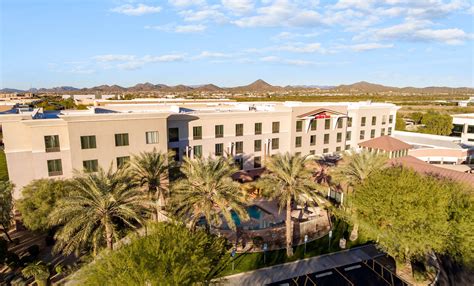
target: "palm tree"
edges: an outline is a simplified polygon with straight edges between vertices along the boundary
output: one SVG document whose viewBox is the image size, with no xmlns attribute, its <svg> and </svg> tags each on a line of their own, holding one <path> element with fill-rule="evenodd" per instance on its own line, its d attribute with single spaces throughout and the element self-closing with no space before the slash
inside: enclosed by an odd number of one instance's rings
<svg viewBox="0 0 474 286">
<path fill-rule="evenodd" d="M 108 249 L 113 249 L 114 240 L 118 240 L 118 225 L 133 229 L 143 224 L 141 216 L 147 212 L 151 204 L 148 198 L 137 188 L 126 174 L 126 169 L 120 169 L 113 173 L 111 166 L 106 173 L 101 167 L 97 173 L 86 173 L 76 172 L 72 181 L 72 189 L 70 194 L 59 201 L 58 206 L 49 216 L 52 225 L 61 227 L 54 237 L 58 240 L 54 250 L 60 250 L 66 254 L 81 250 L 92 244 L 95 253 L 105 240 Z"/>
<path fill-rule="evenodd" d="M 356 188 L 373 173 L 383 169 L 386 165 L 388 157 L 384 155 L 378 154 L 365 150 L 358 153 L 352 153 L 345 155 L 341 161 L 331 174 L 332 179 L 342 185 L 345 185 L 348 194 L 353 194 Z M 349 239 L 353 241 L 358 238 L 358 224 L 356 218 L 353 217 L 354 225 Z M 350 215 L 354 213 L 349 203 L 348 211 Z"/>
<path fill-rule="evenodd" d="M 287 256 L 293 256 L 292 241 L 292 227 L 291 212 L 292 200 L 301 203 L 313 203 L 317 194 L 314 190 L 319 186 L 313 181 L 311 170 L 306 166 L 307 156 L 293 155 L 286 153 L 272 156 L 266 163 L 267 173 L 263 175 L 257 184 L 264 190 L 264 194 L 273 199 L 279 200 L 280 211 L 286 207 L 286 242 Z"/>
<path fill-rule="evenodd" d="M 13 242 L 8 232 L 11 226 L 13 218 L 13 205 L 12 194 L 14 186 L 11 182 L 7 181 L 0 181 L 0 225 L 2 228 L 2 230 L 10 242 Z"/>
<path fill-rule="evenodd" d="M 169 180 L 168 169 L 168 158 L 170 157 L 158 151 L 154 148 L 152 152 L 143 152 L 138 155 L 134 156 L 130 164 L 131 178 L 140 186 L 146 188 L 150 198 L 154 198 L 156 202 L 155 208 L 156 208 L 155 220 L 160 221 L 165 220 L 162 214 L 162 210 L 165 204 L 165 199 L 169 189 L 167 188 Z"/>
<path fill-rule="evenodd" d="M 219 157 L 215 159 L 209 158 L 199 158 L 193 159 L 185 158 L 181 170 L 184 177 L 172 185 L 172 202 L 177 215 L 191 222 L 191 226 L 194 230 L 199 219 L 204 217 L 207 222 L 208 232 L 212 226 L 222 223 L 222 215 L 231 229 L 235 229 L 236 225 L 232 217 L 232 211 L 238 214 L 243 221 L 249 218 L 245 208 L 246 202 L 246 195 L 241 189 L 238 182 L 233 181 L 231 177 L 238 170 L 229 159 L 223 157 Z"/>
<path fill-rule="evenodd" d="M 45 286 L 47 285 L 47 281 L 50 275 L 50 272 L 48 266 L 44 265 L 41 261 L 39 262 L 30 264 L 27 266 L 22 270 L 22 274 L 27 278 L 34 277 L 35 281 L 38 286 Z"/>
</svg>

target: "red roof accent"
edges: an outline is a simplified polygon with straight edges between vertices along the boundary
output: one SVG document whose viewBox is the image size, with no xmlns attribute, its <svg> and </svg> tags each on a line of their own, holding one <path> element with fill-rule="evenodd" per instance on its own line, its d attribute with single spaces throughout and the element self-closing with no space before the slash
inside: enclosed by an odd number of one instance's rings
<svg viewBox="0 0 474 286">
<path fill-rule="evenodd" d="M 404 157 L 394 158 L 388 161 L 393 166 L 401 165 L 405 167 L 410 168 L 417 172 L 424 174 L 432 174 L 437 175 L 470 185 L 470 186 L 474 186 L 474 174 L 466 173 L 448 169 L 432 165 L 423 161 L 412 156 L 406 156 Z"/>
<path fill-rule="evenodd" d="M 412 146 L 402 141 L 392 137 L 388 135 L 384 135 L 386 136 L 383 136 L 372 139 L 362 142 L 358 144 L 360 147 L 364 147 L 369 148 L 382 150 L 390 152 L 391 151 L 395 151 L 411 149 Z"/>
<path fill-rule="evenodd" d="M 343 115 L 345 116 L 346 114 L 341 112 L 329 109 L 323 108 L 319 108 L 321 109 L 317 109 L 310 112 L 305 113 L 296 117 L 300 118 L 304 118 L 309 116 L 313 116 L 322 113 L 327 113 L 335 115 Z"/>
</svg>

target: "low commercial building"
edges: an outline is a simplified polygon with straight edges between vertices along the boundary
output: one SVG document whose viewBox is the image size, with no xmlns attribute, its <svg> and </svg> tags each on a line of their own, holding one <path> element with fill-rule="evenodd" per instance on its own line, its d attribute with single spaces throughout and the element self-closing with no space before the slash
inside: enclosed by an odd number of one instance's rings
<svg viewBox="0 0 474 286">
<path fill-rule="evenodd" d="M 428 163 L 435 164 L 456 164 L 469 163 L 469 147 L 462 144 L 459 137 L 444 136 L 421 133 L 400 131 L 393 131 L 393 137 L 413 146 L 408 150 L 408 154 Z"/>
<path fill-rule="evenodd" d="M 468 114 L 460 114 L 452 115 L 453 119 L 453 127 L 452 136 L 460 137 L 461 143 L 472 146 L 474 146 L 474 113 L 470 113 Z"/>
<path fill-rule="evenodd" d="M 179 162 L 183 157 L 214 156 L 232 156 L 242 170 L 258 169 L 264 166 L 265 158 L 277 153 L 328 154 L 358 147 L 358 143 L 371 138 L 392 134 L 398 107 L 392 104 L 365 102 L 338 103 L 266 102 L 242 103 L 228 101 L 216 102 L 181 101 L 179 105 L 166 103 L 148 104 L 127 104 L 96 106 L 84 111 L 61 111 L 50 113 L 37 111 L 0 115 L 10 178 L 17 187 L 16 197 L 20 196 L 19 189 L 34 179 L 71 177 L 74 170 L 98 171 L 99 166 L 118 168 L 134 154 L 155 149 L 162 152 L 174 151 Z"/>
</svg>

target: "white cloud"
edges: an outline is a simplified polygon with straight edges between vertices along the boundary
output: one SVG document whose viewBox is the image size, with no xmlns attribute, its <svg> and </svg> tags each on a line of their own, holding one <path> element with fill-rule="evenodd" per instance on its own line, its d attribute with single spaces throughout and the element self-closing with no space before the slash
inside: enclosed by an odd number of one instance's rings
<svg viewBox="0 0 474 286">
<path fill-rule="evenodd" d="M 203 5 L 207 2 L 203 0 L 169 0 L 168 2 L 172 5 L 176 7 L 184 7 L 200 5 Z"/>
<path fill-rule="evenodd" d="M 315 63 L 311 61 L 296 59 L 286 59 L 275 56 L 264 56 L 266 57 L 261 57 L 259 60 L 263 62 L 270 63 L 274 63 L 292 65 L 303 66 L 314 65 Z"/>
<path fill-rule="evenodd" d="M 384 28 L 372 29 L 365 33 L 356 36 L 355 39 L 368 38 L 373 38 L 377 40 L 394 40 L 417 41 L 429 41 L 438 42 L 450 45 L 458 45 L 464 43 L 464 41 L 472 37 L 472 36 L 458 28 L 436 29 L 429 28 L 434 24 L 430 21 L 426 20 L 408 20 L 400 24 Z"/>
<path fill-rule="evenodd" d="M 235 13 L 245 13 L 251 11 L 254 7 L 254 2 L 256 1 L 250 0 L 222 0 L 221 2 L 224 7 L 234 12 Z"/>
<path fill-rule="evenodd" d="M 119 6 L 115 8 L 111 9 L 111 11 L 117 13 L 126 15 L 131 16 L 139 16 L 147 14 L 151 14 L 161 12 L 162 8 L 158 6 L 150 6 L 143 4 L 139 4 L 135 6 L 134 6 L 130 4 L 126 4 L 126 5 Z"/>
<path fill-rule="evenodd" d="M 320 43 L 290 43 L 292 44 L 288 44 L 277 47 L 276 49 L 281 51 L 285 51 L 297 53 L 317 53 L 315 52 L 321 53 L 325 53 L 326 51 L 322 47 Z"/>
<path fill-rule="evenodd" d="M 182 25 L 166 24 L 168 25 L 154 26 L 146 26 L 143 28 L 148 29 L 149 29 L 167 32 L 184 33 L 190 33 L 203 32 L 207 28 L 206 26 L 201 24 L 193 25 Z"/>
<path fill-rule="evenodd" d="M 100 62 L 105 62 L 124 61 L 131 61 L 135 59 L 135 57 L 134 55 L 130 55 L 112 54 L 109 54 L 105 55 L 101 55 L 95 56 L 92 58 Z"/>
<path fill-rule="evenodd" d="M 286 31 L 283 31 L 273 37 L 272 38 L 272 39 L 280 41 L 281 40 L 287 40 L 297 38 L 311 38 L 319 36 L 322 33 L 317 32 L 303 33 L 294 33 Z"/>
<path fill-rule="evenodd" d="M 204 25 L 198 24 L 200 25 L 180 25 L 176 26 L 174 31 L 178 33 L 190 33 L 201 32 L 205 30 L 206 30 L 207 27 Z"/>
<path fill-rule="evenodd" d="M 107 69 L 115 66 L 120 69 L 133 70 L 141 68 L 147 64 L 154 63 L 176 62 L 185 60 L 185 54 L 168 54 L 156 56 L 147 55 L 140 57 L 132 55 L 108 54 L 106 55 L 102 55 L 94 56 L 92 59 L 96 60 L 97 63 L 102 64 L 104 63 L 108 65 L 102 66 L 102 67 Z"/>
<path fill-rule="evenodd" d="M 205 9 L 195 11 L 193 10 L 187 10 L 179 12 L 180 15 L 183 16 L 183 20 L 188 22 L 211 21 L 222 23 L 227 21 L 227 17 L 221 12 L 215 9 L 211 8 L 203 8 Z"/>
<path fill-rule="evenodd" d="M 358 52 L 374 50 L 379 49 L 393 48 L 394 46 L 393 44 L 389 44 L 371 43 L 364 43 L 362 44 L 358 44 L 347 46 L 349 48 L 354 51 Z"/>
<path fill-rule="evenodd" d="M 215 58 L 230 58 L 235 56 L 235 54 L 231 54 L 219 52 L 203 51 L 198 55 L 194 57 L 194 59 L 198 59 Z"/>
</svg>

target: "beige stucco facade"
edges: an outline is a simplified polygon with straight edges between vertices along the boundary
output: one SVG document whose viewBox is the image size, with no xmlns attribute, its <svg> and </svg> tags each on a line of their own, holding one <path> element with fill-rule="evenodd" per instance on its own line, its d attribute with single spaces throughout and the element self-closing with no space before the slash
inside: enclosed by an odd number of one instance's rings
<svg viewBox="0 0 474 286">
<path fill-rule="evenodd" d="M 162 152 L 175 151 L 179 160 L 186 156 L 195 157 L 197 152 L 204 156 L 215 156 L 216 150 L 222 150 L 223 155 L 233 156 L 245 171 L 264 165 L 265 158 L 273 154 L 288 152 L 294 153 L 298 152 L 304 155 L 340 152 L 350 148 L 356 148 L 358 142 L 389 133 L 394 127 L 397 107 L 391 104 L 363 102 L 353 103 L 305 103 L 297 102 L 275 103 L 268 102 L 240 103 L 226 101 L 221 103 L 213 102 L 182 102 L 178 105 L 172 104 L 126 104 L 95 107 L 85 111 L 62 111 L 56 114 L 43 114 L 39 111 L 24 114 L 0 115 L 10 180 L 17 186 L 16 197 L 20 196 L 19 190 L 33 179 L 46 178 L 67 178 L 72 176 L 74 170 L 82 170 L 86 161 L 97 160 L 98 165 L 106 169 L 110 166 L 117 168 L 117 159 L 156 149 Z M 45 136 L 57 136 L 59 140 L 59 148 L 46 150 Z M 85 149 L 81 144 L 81 136 L 94 136 L 94 148 Z M 51 172 L 48 160 L 61 160 L 61 172 Z M 116 134 L 127 134 L 128 142 L 125 146 L 116 146 Z M 157 142 L 147 143 L 146 132 L 157 132 Z M 170 139 L 170 130 L 179 133 L 178 138 Z M 362 129 L 365 133 L 364 140 L 359 136 Z M 365 126 L 361 126 L 362 117 L 366 118 Z M 376 117 L 373 125 L 371 117 Z M 256 123 L 260 128 L 256 133 Z M 351 119 L 353 125 L 347 126 Z M 348 131 L 351 137 L 348 141 Z"/>
</svg>

